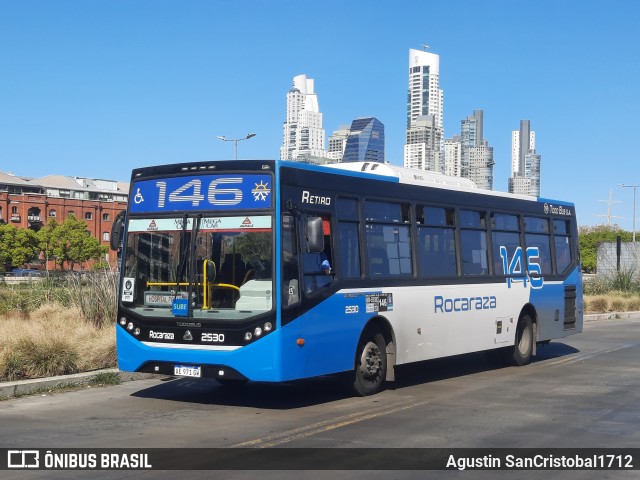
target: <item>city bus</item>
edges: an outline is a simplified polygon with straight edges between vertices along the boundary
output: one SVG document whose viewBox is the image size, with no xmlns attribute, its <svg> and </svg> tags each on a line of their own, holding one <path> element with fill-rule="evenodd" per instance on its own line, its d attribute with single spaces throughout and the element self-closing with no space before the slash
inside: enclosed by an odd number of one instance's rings
<svg viewBox="0 0 640 480">
<path fill-rule="evenodd" d="M 139 168 L 132 171 L 128 210 L 114 222 L 111 247 L 120 249 L 121 262 L 116 333 L 118 366 L 121 370 L 217 380 L 224 384 L 247 382 L 282 382 L 339 373 L 358 395 L 372 395 L 393 379 L 398 365 L 485 350 L 490 357 L 516 365 L 529 364 L 539 345 L 583 331 L 582 286 L 575 207 L 572 203 L 478 189 L 470 180 L 378 163 L 343 163 L 322 166 L 296 162 L 243 160 L 201 162 Z"/>
</svg>

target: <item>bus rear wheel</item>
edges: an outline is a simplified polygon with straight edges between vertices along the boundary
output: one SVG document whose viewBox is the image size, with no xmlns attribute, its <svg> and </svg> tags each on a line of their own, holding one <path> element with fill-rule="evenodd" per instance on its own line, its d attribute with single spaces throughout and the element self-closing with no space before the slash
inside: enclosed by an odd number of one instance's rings
<svg viewBox="0 0 640 480">
<path fill-rule="evenodd" d="M 355 393 L 361 396 L 373 395 L 381 390 L 385 382 L 387 371 L 387 366 L 386 343 L 383 335 L 377 331 L 369 334 L 365 333 L 359 341 L 356 355 L 355 370 L 353 373 L 353 382 L 352 386 Z"/>
<path fill-rule="evenodd" d="M 509 360 L 513 365 L 520 366 L 530 363 L 532 358 L 534 343 L 534 336 L 533 323 L 531 317 L 525 313 L 519 319 L 516 330 L 515 343 Z"/>
</svg>

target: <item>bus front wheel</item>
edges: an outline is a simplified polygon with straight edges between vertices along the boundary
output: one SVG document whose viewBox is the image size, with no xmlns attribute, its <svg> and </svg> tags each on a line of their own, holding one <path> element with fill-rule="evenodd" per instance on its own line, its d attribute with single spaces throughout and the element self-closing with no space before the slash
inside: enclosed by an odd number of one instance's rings
<svg viewBox="0 0 640 480">
<path fill-rule="evenodd" d="M 366 396 L 374 394 L 381 390 L 385 382 L 387 370 L 387 366 L 386 343 L 383 335 L 378 332 L 374 332 L 367 334 L 366 332 L 359 341 L 356 355 L 355 370 L 353 376 L 353 389 L 355 393 L 361 396 Z"/>
<path fill-rule="evenodd" d="M 534 344 L 534 332 L 532 318 L 527 314 L 523 314 L 519 319 L 516 330 L 515 342 L 510 360 L 513 365 L 521 366 L 530 363 L 532 357 Z"/>
</svg>

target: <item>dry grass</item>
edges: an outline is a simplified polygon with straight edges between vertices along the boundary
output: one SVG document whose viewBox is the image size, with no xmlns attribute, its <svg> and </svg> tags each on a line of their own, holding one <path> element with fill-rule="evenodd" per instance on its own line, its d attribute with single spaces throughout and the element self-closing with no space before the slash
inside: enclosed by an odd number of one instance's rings
<svg viewBox="0 0 640 480">
<path fill-rule="evenodd" d="M 597 295 L 593 296 L 589 295 L 585 295 L 584 299 L 585 309 L 585 313 L 589 314 L 598 313 L 617 312 L 640 311 L 640 296 L 631 294 L 628 292 L 612 292 L 606 295 Z"/>
<path fill-rule="evenodd" d="M 584 302 L 585 308 L 585 313 L 604 313 L 608 311 L 609 305 L 609 301 L 607 297 L 603 296 L 595 296 L 593 297 L 585 296 Z"/>
<path fill-rule="evenodd" d="M 96 326 L 82 317 L 79 309 L 75 307 L 68 308 L 56 303 L 41 307 L 27 315 L 23 313 L 10 313 L 0 316 L 0 337 L 2 341 L 0 348 L 0 381 L 68 374 L 76 372 L 87 371 L 115 366 L 115 339 L 114 326 Z"/>
</svg>

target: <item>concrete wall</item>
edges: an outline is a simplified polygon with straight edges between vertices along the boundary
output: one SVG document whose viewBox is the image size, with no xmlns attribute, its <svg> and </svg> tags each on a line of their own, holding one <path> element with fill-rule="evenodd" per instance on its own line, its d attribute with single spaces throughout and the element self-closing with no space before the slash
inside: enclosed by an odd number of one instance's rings
<svg viewBox="0 0 640 480">
<path fill-rule="evenodd" d="M 606 242 L 599 245 L 597 251 L 597 262 L 596 269 L 598 277 L 604 276 L 609 277 L 615 275 L 617 268 L 617 259 L 616 242 Z M 634 244 L 630 242 L 623 242 L 621 246 L 620 267 L 620 271 L 625 272 L 634 272 L 640 276 L 640 244 Z"/>
</svg>

